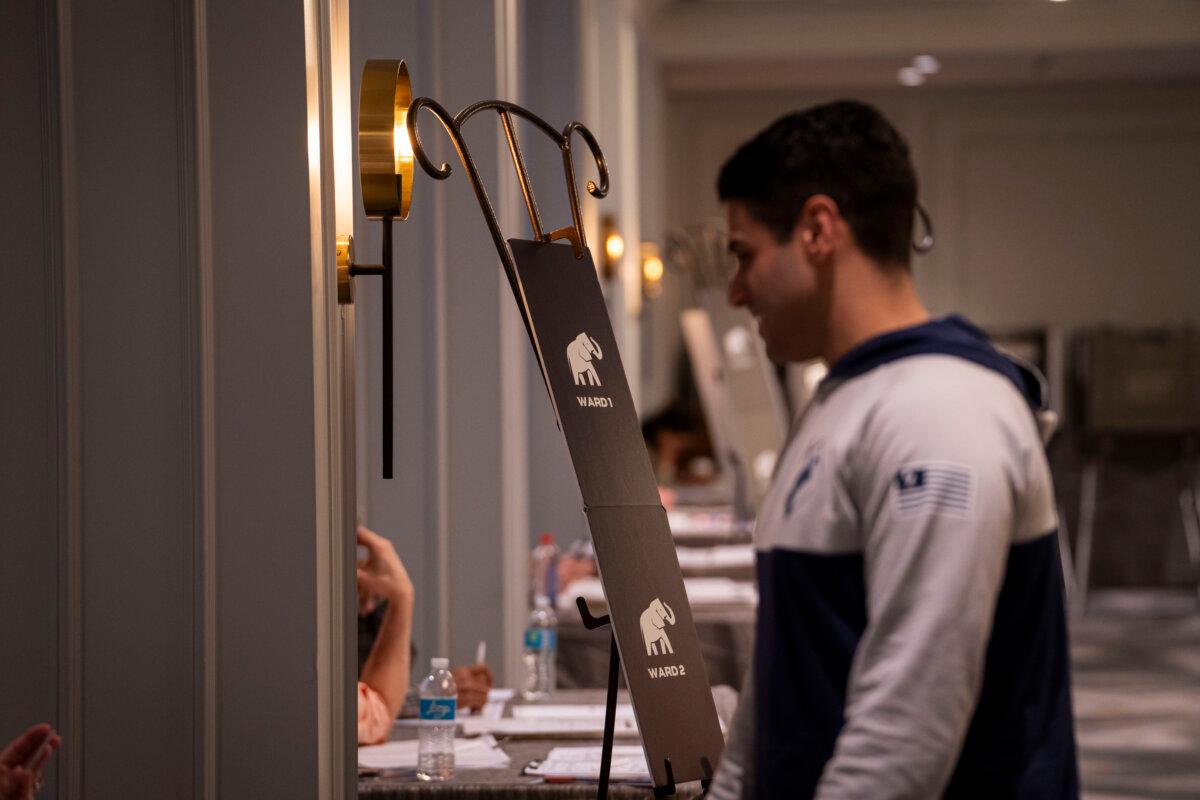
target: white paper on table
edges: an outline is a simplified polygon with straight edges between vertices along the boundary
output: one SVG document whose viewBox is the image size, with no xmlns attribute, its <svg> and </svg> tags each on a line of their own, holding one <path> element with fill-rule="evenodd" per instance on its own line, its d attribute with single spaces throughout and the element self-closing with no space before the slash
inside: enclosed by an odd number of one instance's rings
<svg viewBox="0 0 1200 800">
<path fill-rule="evenodd" d="M 465 718 L 461 720 L 464 735 L 469 736 L 489 734 L 513 738 L 602 738 L 604 730 L 604 719 L 602 715 L 598 717 L 574 718 L 570 717 L 558 718 L 512 717 L 492 720 L 479 717 Z M 613 736 L 621 738 L 636 737 L 640 734 L 634 718 L 630 716 L 615 719 Z"/>
<path fill-rule="evenodd" d="M 684 579 L 685 590 L 692 608 L 706 606 L 737 606 L 756 605 L 758 598 L 754 584 L 749 581 L 737 581 L 724 577 L 689 577 Z M 578 578 L 571 583 L 570 598 L 565 593 L 559 597 L 560 610 L 573 607 L 573 597 L 580 596 L 590 603 L 605 602 L 602 584 L 597 577 Z"/>
<path fill-rule="evenodd" d="M 724 545 L 709 547 L 677 547 L 677 555 L 681 569 L 692 569 L 747 568 L 755 566 L 756 556 L 753 545 Z"/>
<path fill-rule="evenodd" d="M 673 509 L 667 512 L 669 527 L 675 535 L 725 533 L 734 529 L 737 524 L 735 516 L 731 510 L 714 510 L 696 511 L 677 509 Z"/>
<path fill-rule="evenodd" d="M 545 759 L 535 766 L 528 767 L 524 773 L 551 778 L 571 778 L 585 780 L 598 780 L 601 762 L 602 748 L 597 746 L 553 748 Z M 643 749 L 640 745 L 622 745 L 613 747 L 610 770 L 610 779 L 621 781 L 637 781 L 650 782 L 651 778 Z"/>
<path fill-rule="evenodd" d="M 416 769 L 419 741 L 413 739 L 392 741 L 379 745 L 358 747 L 358 766 L 374 769 Z M 490 768 L 499 768 L 507 766 L 511 759 L 498 745 L 493 736 L 482 736 L 474 739 L 455 739 L 455 769 Z"/>
<path fill-rule="evenodd" d="M 757 603 L 757 592 L 753 583 L 746 581 L 738 581 L 722 577 L 711 578 L 685 578 L 684 583 L 689 602 L 694 607 L 708 605 L 744 605 Z"/>
<path fill-rule="evenodd" d="M 530 704 L 512 706 L 511 713 L 514 718 L 537 718 L 548 719 L 581 718 L 588 719 L 598 717 L 602 720 L 606 713 L 606 706 L 602 704 Z M 616 719 L 633 718 L 634 714 L 632 704 L 624 703 L 616 706 Z"/>
</svg>

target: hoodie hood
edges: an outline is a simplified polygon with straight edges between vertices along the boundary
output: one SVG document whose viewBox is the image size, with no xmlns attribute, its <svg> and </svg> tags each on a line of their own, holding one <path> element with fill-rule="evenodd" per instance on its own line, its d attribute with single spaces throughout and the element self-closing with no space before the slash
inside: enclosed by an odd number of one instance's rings
<svg viewBox="0 0 1200 800">
<path fill-rule="evenodd" d="M 956 356 L 997 372 L 1009 379 L 1035 412 L 1046 408 L 1047 394 L 1045 380 L 1033 366 L 998 352 L 981 330 L 959 315 L 951 315 L 914 326 L 885 333 L 862 342 L 846 353 L 830 367 L 824 382 L 835 382 L 849 379 L 865 373 L 878 366 L 903 358 L 916 355 L 939 354 Z"/>
</svg>

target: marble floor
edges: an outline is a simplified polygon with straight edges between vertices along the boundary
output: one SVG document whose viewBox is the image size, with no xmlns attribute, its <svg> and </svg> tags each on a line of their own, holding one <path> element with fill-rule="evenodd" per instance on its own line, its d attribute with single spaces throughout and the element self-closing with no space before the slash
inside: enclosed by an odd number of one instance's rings
<svg viewBox="0 0 1200 800">
<path fill-rule="evenodd" d="M 1071 624 L 1075 707 L 1083 796 L 1088 800 L 1126 800 L 1152 798 L 1160 800 L 1200 799 L 1200 616 L 1194 595 L 1111 591 L 1094 593 L 1086 613 Z"/>
</svg>

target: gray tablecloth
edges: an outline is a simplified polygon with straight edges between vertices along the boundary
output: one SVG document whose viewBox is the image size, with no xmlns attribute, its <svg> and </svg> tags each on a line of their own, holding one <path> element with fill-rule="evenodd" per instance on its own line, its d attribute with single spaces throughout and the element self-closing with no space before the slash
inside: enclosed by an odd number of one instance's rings
<svg viewBox="0 0 1200 800">
<path fill-rule="evenodd" d="M 596 797 L 597 785 L 591 782 L 561 783 L 550 784 L 542 782 L 540 778 L 522 776 L 521 771 L 530 761 L 544 758 L 551 748 L 558 746 L 598 745 L 599 741 L 515 740 L 501 740 L 501 746 L 511 758 L 510 766 L 503 769 L 459 770 L 452 780 L 444 782 L 423 782 L 410 775 L 360 778 L 358 785 L 358 796 L 387 800 L 406 798 L 436 798 L 440 800 L 487 800 L 533 798 L 540 800 L 551 798 L 590 800 Z M 604 702 L 604 692 L 600 690 L 576 690 L 556 693 L 551 702 L 596 704 Z M 736 705 L 736 692 L 729 687 L 716 687 L 713 692 L 718 714 L 727 726 Z M 652 798 L 653 794 L 651 787 L 614 783 L 609 786 L 609 798 Z M 696 782 L 679 786 L 675 797 L 694 798 L 701 795 L 700 783 Z M 413 729 L 400 729 L 398 736 L 415 735 Z M 620 701 L 628 702 L 627 696 L 622 691 Z M 617 744 L 628 744 L 630 740 L 618 740 Z"/>
</svg>

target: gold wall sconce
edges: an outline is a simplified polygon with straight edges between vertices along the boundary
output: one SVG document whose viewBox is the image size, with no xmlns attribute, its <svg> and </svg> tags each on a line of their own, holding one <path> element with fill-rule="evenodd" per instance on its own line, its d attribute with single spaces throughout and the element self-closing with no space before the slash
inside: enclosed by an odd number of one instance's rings
<svg viewBox="0 0 1200 800">
<path fill-rule="evenodd" d="M 607 281 L 613 280 L 618 273 L 621 260 L 624 254 L 625 246 L 624 239 L 616 225 L 615 218 L 610 215 L 604 215 L 601 220 L 601 237 L 604 248 L 602 263 L 602 276 Z"/>
<path fill-rule="evenodd" d="M 662 282 L 665 270 L 663 261 L 660 255 L 658 245 L 652 242 L 643 242 L 641 246 L 642 276 L 642 283 L 643 293 L 646 298 L 651 300 L 657 298 L 662 293 Z"/>
<path fill-rule="evenodd" d="M 378 274 L 382 280 L 382 447 L 381 454 L 383 479 L 393 478 L 393 261 L 392 222 L 407 219 L 411 204 L 414 172 L 414 157 L 407 125 L 407 114 L 412 101 L 411 83 L 407 67 L 402 60 L 368 60 L 364 66 L 360 88 L 358 129 L 360 182 L 364 210 L 368 219 L 382 221 L 382 262 L 375 264 L 359 264 L 354 261 L 353 240 L 350 235 L 339 235 L 337 243 L 338 300 L 340 304 L 353 304 L 353 277 Z"/>
</svg>

